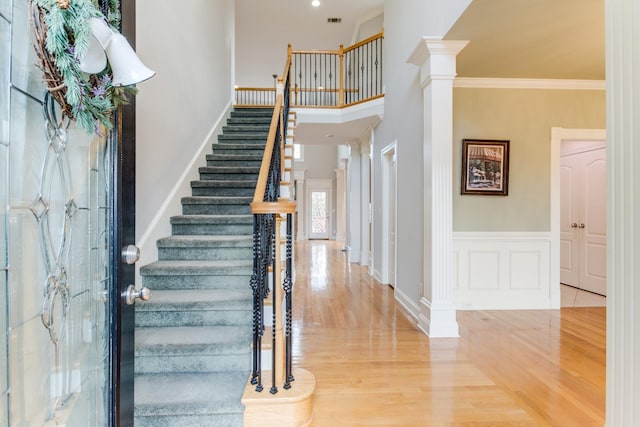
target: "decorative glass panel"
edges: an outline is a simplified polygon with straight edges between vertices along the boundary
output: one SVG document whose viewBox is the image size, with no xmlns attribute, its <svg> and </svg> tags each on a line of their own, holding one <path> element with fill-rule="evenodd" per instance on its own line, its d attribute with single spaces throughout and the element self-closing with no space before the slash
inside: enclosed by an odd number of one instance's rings
<svg viewBox="0 0 640 427">
<path fill-rule="evenodd" d="M 10 52 L 0 51 L 0 124 L 0 286 L 0 357 L 0 393 L 11 390 L 0 397 L 0 426 L 51 426 L 82 427 L 107 424 L 109 371 L 108 366 L 108 290 L 110 285 L 107 266 L 109 241 L 107 204 L 109 187 L 106 178 L 109 168 L 106 139 L 88 134 L 60 117 L 59 110 L 50 115 L 43 114 L 43 87 L 31 44 L 26 2 L 14 2 L 14 25 L 0 17 L 0 41 L 11 46 Z M 9 75 L 14 88 L 7 92 Z M 6 331 L 10 331 L 9 342 L 5 343 Z"/>
</svg>

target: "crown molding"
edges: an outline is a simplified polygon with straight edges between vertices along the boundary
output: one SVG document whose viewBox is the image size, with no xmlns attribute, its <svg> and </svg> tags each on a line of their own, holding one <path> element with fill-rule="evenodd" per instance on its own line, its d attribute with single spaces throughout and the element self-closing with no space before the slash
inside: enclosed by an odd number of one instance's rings
<svg viewBox="0 0 640 427">
<path fill-rule="evenodd" d="M 605 80 L 581 80 L 559 79 L 531 79 L 509 78 L 456 78 L 453 82 L 453 88 L 492 88 L 515 89 L 543 89 L 566 90 L 605 90 Z"/>
</svg>

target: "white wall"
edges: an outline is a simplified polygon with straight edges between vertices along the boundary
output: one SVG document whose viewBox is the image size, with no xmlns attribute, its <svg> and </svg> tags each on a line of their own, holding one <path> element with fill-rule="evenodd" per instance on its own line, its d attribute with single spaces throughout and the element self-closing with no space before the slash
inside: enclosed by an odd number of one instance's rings
<svg viewBox="0 0 640 427">
<path fill-rule="evenodd" d="M 137 99 L 136 208 L 136 240 L 150 232 L 150 225 L 200 148 L 209 142 L 218 120 L 229 106 L 233 84 L 234 40 L 234 0 L 193 0 L 176 4 L 151 0 L 137 0 L 137 51 L 142 60 L 157 73 L 154 78 L 140 85 Z M 178 204 L 174 204 L 171 212 L 165 212 L 165 219 L 158 221 L 153 235 L 161 237 L 170 233 L 168 216 L 180 213 Z M 142 259 L 149 259 L 149 252 L 155 252 L 155 238 L 149 238 L 142 249 Z M 176 194 L 176 198 L 186 196 L 191 193 Z"/>
<path fill-rule="evenodd" d="M 378 172 L 381 168 L 380 152 L 382 148 L 397 140 L 398 187 L 397 270 L 396 293 L 403 294 L 403 299 L 417 303 L 422 295 L 423 269 L 423 196 L 430 197 L 421 190 L 423 176 L 423 124 L 422 89 L 419 82 L 419 68 L 406 62 L 422 36 L 443 36 L 470 2 L 466 0 L 447 1 L 445 5 L 437 0 L 406 0 L 402 2 L 395 0 L 386 0 L 384 11 L 385 45 L 384 49 L 385 107 L 384 120 L 376 129 L 372 154 L 373 158 L 373 178 L 374 200 L 382 200 L 381 190 L 382 186 L 381 177 Z M 379 203 L 373 209 L 374 225 L 373 230 L 374 248 L 382 248 L 382 238 L 380 225 L 382 218 L 382 207 Z M 381 260 L 380 250 L 376 250 L 374 257 L 374 274 L 379 275 Z"/>
</svg>

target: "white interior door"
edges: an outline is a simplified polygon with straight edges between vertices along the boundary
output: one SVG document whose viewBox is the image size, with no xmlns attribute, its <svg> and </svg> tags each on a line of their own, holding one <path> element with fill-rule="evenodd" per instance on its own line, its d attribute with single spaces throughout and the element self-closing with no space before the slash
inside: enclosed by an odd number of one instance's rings
<svg viewBox="0 0 640 427">
<path fill-rule="evenodd" d="M 583 153 L 585 175 L 584 180 L 583 215 L 578 226 L 582 239 L 580 259 L 580 287 L 587 290 L 601 294 L 606 296 L 606 166 L 605 148 Z"/>
<path fill-rule="evenodd" d="M 577 230 L 579 211 L 580 190 L 579 187 L 580 172 L 577 167 L 577 160 L 575 155 L 561 156 L 560 179 L 561 184 L 560 211 L 560 279 L 561 283 L 576 287 L 579 286 L 580 239 Z"/>
<path fill-rule="evenodd" d="M 560 253 L 561 283 L 567 284 L 606 296 L 606 156 L 605 147 L 600 147 L 579 152 L 571 152 L 561 157 L 561 192 Z"/>
</svg>

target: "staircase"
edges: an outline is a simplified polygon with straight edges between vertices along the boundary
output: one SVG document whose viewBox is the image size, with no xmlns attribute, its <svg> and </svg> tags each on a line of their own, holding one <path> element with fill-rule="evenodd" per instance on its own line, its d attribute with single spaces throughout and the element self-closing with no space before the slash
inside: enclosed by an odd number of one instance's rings
<svg viewBox="0 0 640 427">
<path fill-rule="evenodd" d="M 135 427 L 156 427 L 243 426 L 242 395 L 251 370 L 250 349 L 252 317 L 252 295 L 249 282 L 252 271 L 252 247 L 253 219 L 249 206 L 254 192 L 273 109 L 240 109 L 233 112 L 207 159 L 207 166 L 200 168 L 200 180 L 191 182 L 192 196 L 182 198 L 183 215 L 171 218 L 172 235 L 157 241 L 158 261 L 141 268 L 142 284 L 152 290 L 152 299 L 136 302 L 135 397 Z"/>
</svg>

